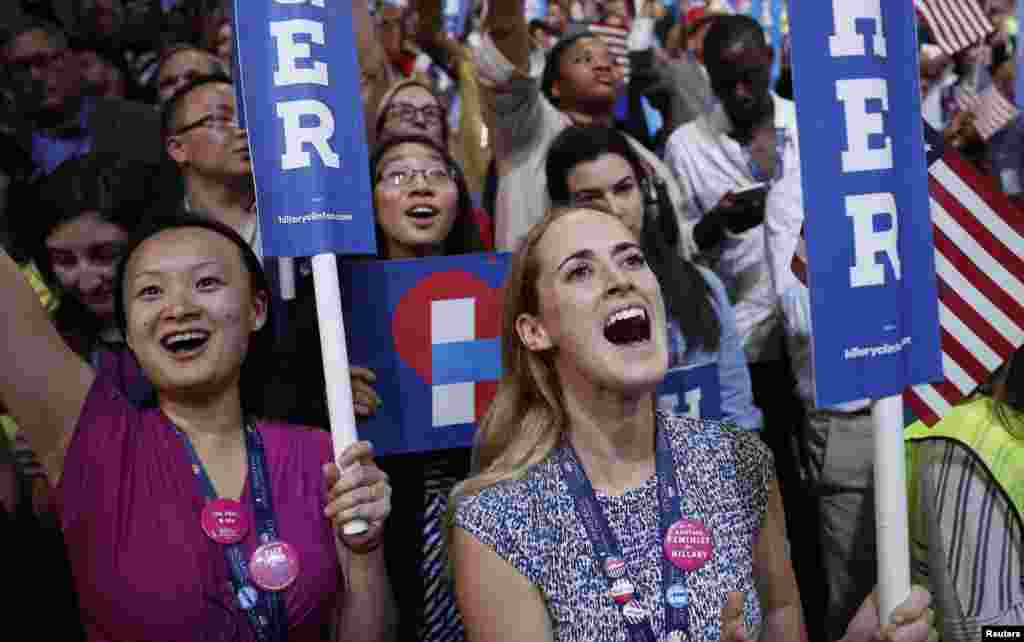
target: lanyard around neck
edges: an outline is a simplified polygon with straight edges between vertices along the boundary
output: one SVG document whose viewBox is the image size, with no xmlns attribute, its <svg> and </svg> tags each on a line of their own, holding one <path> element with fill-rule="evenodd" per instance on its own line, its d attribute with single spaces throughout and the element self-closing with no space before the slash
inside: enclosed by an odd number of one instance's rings
<svg viewBox="0 0 1024 642">
<path fill-rule="evenodd" d="M 623 552 L 597 500 L 595 492 L 572 445 L 566 444 L 561 450 L 561 467 L 578 516 L 605 573 L 610 593 L 614 589 L 616 572 L 608 572 L 613 567 L 625 569 Z M 681 519 L 681 491 L 671 448 L 665 430 L 659 426 L 656 432 L 656 469 L 659 522 L 659 540 L 664 542 L 671 526 Z M 651 613 L 646 613 L 646 617 L 637 617 L 627 603 L 618 608 L 626 623 L 627 635 L 630 642 L 657 642 L 657 637 L 653 630 Z M 665 601 L 666 631 L 681 632 L 688 637 L 689 619 L 688 599 L 683 599 L 678 607 Z M 669 561 L 668 555 L 662 554 L 662 599 L 668 590 L 685 590 L 687 573 Z M 623 575 L 628 582 L 628 571 Z"/>
<path fill-rule="evenodd" d="M 251 423 L 247 422 L 243 430 L 247 454 L 249 479 L 251 488 L 254 518 L 259 544 L 263 544 L 277 539 L 277 535 L 262 437 L 259 432 Z M 280 594 L 273 591 L 259 591 L 259 597 L 253 608 L 244 609 L 259 642 L 284 642 L 286 638 L 286 621 Z M 252 590 L 252 582 L 243 556 L 241 543 L 224 545 L 224 552 L 230 575 L 230 580 L 237 596 L 243 589 Z M 184 442 L 189 456 L 192 470 L 207 502 L 218 498 L 214 486 L 187 435 L 171 422 L 171 426 Z"/>
</svg>

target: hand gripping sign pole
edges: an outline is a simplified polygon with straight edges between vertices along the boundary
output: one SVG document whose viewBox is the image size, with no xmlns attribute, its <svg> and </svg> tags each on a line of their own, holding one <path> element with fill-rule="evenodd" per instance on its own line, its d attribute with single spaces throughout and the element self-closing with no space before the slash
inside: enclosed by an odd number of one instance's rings
<svg viewBox="0 0 1024 642">
<path fill-rule="evenodd" d="M 320 0 L 244 0 L 235 0 L 235 10 L 240 92 L 249 129 L 249 138 L 265 256 L 281 257 L 312 257 L 314 284 L 335 460 L 357 438 L 335 254 L 376 254 L 374 222 L 361 103 L 351 97 L 360 96 L 360 74 L 356 57 L 351 3 Z M 359 534 L 369 527 L 358 519 L 345 525 L 344 534 Z M 293 289 L 293 271 L 288 268 L 283 289 Z"/>
<path fill-rule="evenodd" d="M 794 83 L 800 138 L 801 172 L 812 332 L 815 404 L 822 409 L 859 399 L 872 399 L 879 598 L 882 621 L 887 623 L 893 610 L 910 595 L 909 544 L 904 462 L 902 392 L 906 387 L 942 379 L 934 250 L 921 119 L 914 4 L 879 0 L 790 0 Z M 846 314 L 849 309 L 859 310 L 854 324 Z"/>
<path fill-rule="evenodd" d="M 316 304 L 325 374 L 326 388 L 334 454 L 336 460 L 343 450 L 357 440 L 347 352 L 344 321 L 341 306 L 341 297 L 336 257 L 329 252 L 312 257 Z M 366 531 L 369 527 L 364 520 L 354 520 L 344 525 L 343 532 L 347 535 L 356 535 Z"/>
</svg>

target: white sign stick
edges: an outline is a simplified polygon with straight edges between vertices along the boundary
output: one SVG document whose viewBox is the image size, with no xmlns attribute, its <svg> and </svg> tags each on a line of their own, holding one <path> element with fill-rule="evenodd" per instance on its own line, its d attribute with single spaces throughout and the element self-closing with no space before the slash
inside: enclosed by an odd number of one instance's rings
<svg viewBox="0 0 1024 642">
<path fill-rule="evenodd" d="M 872 414 L 874 429 L 874 467 L 879 605 L 880 622 L 888 623 L 892 613 L 910 594 L 908 514 L 903 431 L 903 397 L 898 395 L 877 400 L 873 405 Z"/>
<path fill-rule="evenodd" d="M 336 462 L 343 451 L 357 440 L 344 323 L 342 312 L 339 279 L 335 255 L 330 253 L 315 255 L 312 260 L 316 304 L 321 344 L 334 456 Z M 368 531 L 368 524 L 363 520 L 353 520 L 343 525 L 343 534 L 348 535 L 357 535 Z"/>
<path fill-rule="evenodd" d="M 293 301 L 296 297 L 296 283 L 294 259 L 291 257 L 279 257 L 278 259 L 281 296 L 284 301 Z"/>
</svg>

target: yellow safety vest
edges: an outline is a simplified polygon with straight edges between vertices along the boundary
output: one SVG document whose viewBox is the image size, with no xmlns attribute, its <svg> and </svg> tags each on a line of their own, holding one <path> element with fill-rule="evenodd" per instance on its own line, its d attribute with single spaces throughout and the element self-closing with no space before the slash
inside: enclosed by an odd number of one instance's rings
<svg viewBox="0 0 1024 642">
<path fill-rule="evenodd" d="M 922 513 L 917 509 L 920 499 L 917 495 L 920 449 L 914 445 L 929 440 L 946 440 L 958 443 L 974 454 L 1005 493 L 1012 507 L 1018 526 L 1022 526 L 1021 511 L 1024 506 L 1024 440 L 1017 439 L 1005 430 L 994 418 L 991 398 L 979 395 L 967 402 L 953 408 L 941 421 L 931 428 L 919 421 L 905 429 L 910 544 L 912 559 L 926 560 L 926 553 L 923 549 L 927 540 L 926 525 L 922 523 Z"/>
</svg>

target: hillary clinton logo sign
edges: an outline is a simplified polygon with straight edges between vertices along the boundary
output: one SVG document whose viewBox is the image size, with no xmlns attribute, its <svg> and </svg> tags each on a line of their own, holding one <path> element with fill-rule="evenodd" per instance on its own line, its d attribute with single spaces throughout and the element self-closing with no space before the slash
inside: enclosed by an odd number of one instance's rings
<svg viewBox="0 0 1024 642">
<path fill-rule="evenodd" d="M 348 321 L 348 347 L 351 364 L 372 369 L 377 377 L 375 387 L 383 402 L 373 417 L 359 422 L 360 437 L 373 441 L 377 454 L 397 454 L 470 447 L 477 424 L 493 400 L 502 371 L 500 340 L 502 313 L 502 287 L 509 265 L 509 254 L 475 254 L 407 260 L 354 262 L 341 265 L 340 277 L 345 317 Z M 659 409 L 687 416 L 711 419 L 721 418 L 721 397 L 717 364 L 671 369 L 656 394 Z"/>
<path fill-rule="evenodd" d="M 795 92 L 801 144 L 801 164 L 811 310 L 816 403 L 824 407 L 860 398 L 881 398 L 899 394 L 908 386 L 941 378 L 935 266 L 921 115 L 913 3 L 875 0 L 802 0 L 791 4 Z"/>
<path fill-rule="evenodd" d="M 483 416 L 493 398 L 500 375 L 501 286 L 508 267 L 508 254 L 476 254 L 411 260 L 359 262 L 344 265 L 340 273 L 345 316 L 349 321 L 348 343 L 351 364 L 371 368 L 377 376 L 376 388 L 384 403 L 372 418 L 359 422 L 360 436 L 372 440 L 379 455 L 439 450 L 470 446 L 477 421 Z"/>
<path fill-rule="evenodd" d="M 244 0 L 234 0 L 239 94 L 248 130 L 264 253 L 269 256 L 312 256 L 323 253 L 371 254 L 376 252 L 375 230 L 360 91 L 360 74 L 355 52 L 351 4 L 321 0 Z"/>
</svg>

